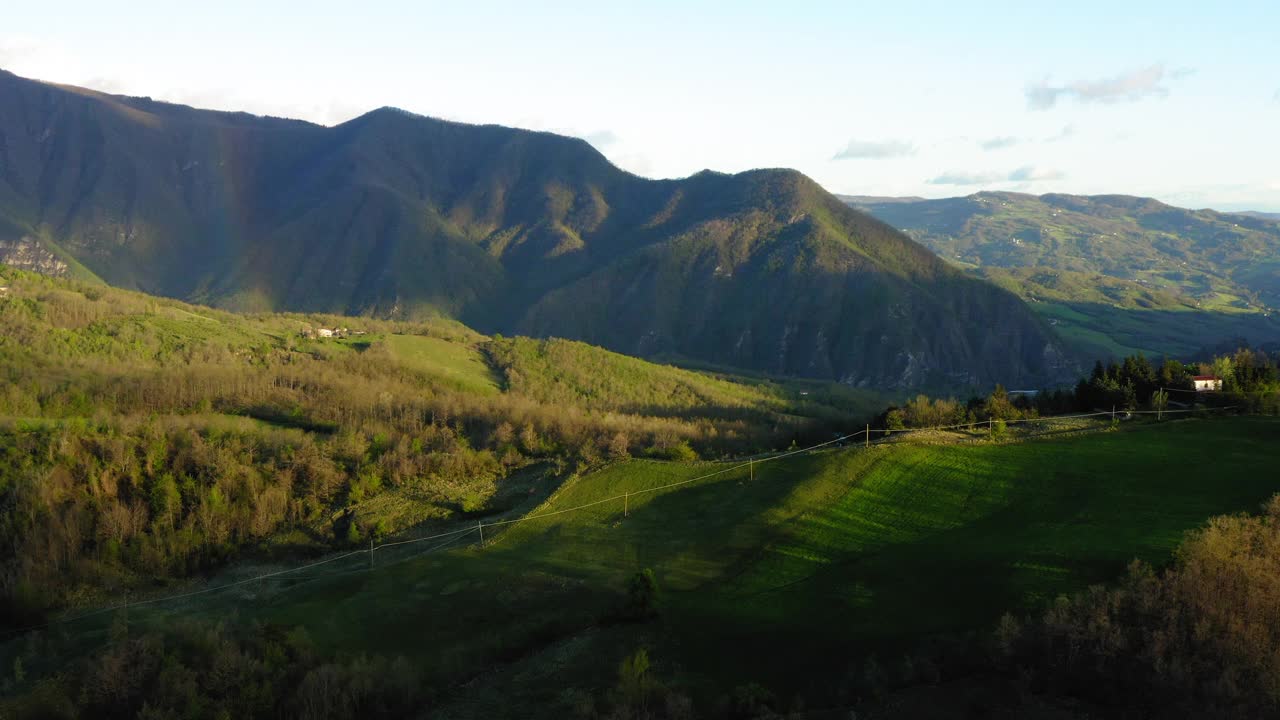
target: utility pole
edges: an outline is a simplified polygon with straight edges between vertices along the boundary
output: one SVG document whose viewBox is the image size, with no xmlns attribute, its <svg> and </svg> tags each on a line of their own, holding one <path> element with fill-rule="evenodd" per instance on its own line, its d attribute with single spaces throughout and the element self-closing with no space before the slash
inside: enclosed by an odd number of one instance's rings
<svg viewBox="0 0 1280 720">
<path fill-rule="evenodd" d="M 374 564 L 374 543 L 372 535 L 369 540 L 369 566 L 372 571 Z"/>
<path fill-rule="evenodd" d="M 479 531 L 480 541 L 479 539 L 480 547 L 484 547 L 484 543 L 483 528 L 482 521 L 478 521 L 477 526 Z"/>
<path fill-rule="evenodd" d="M 754 480 L 754 459 L 749 457 L 749 480 L 752 481 Z"/>
<path fill-rule="evenodd" d="M 869 450 L 870 431 L 868 423 L 865 427 L 864 436 L 864 448 Z"/>
<path fill-rule="evenodd" d="M 629 491 L 624 493 L 624 518 L 629 516 Z"/>
</svg>

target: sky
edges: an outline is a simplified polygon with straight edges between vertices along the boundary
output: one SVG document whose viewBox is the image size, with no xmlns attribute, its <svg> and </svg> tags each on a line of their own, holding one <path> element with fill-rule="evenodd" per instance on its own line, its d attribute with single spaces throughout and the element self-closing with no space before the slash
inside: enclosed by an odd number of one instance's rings
<svg viewBox="0 0 1280 720">
<path fill-rule="evenodd" d="M 1190 208 L 1280 210 L 1280 2 L 1126 2 L 692 2 L 589 2 L 275 1 L 202 3 L 98 0 L 11 4 L 0 27 L 0 67 L 23 76 L 206 107 L 301 118 L 331 126 L 385 105 L 435 117 L 551 131 L 585 138 L 619 167 L 646 177 L 684 177 L 706 168 L 730 173 L 760 167 L 796 167 L 835 193 L 943 197 L 990 191 L 1142 194 Z"/>
</svg>

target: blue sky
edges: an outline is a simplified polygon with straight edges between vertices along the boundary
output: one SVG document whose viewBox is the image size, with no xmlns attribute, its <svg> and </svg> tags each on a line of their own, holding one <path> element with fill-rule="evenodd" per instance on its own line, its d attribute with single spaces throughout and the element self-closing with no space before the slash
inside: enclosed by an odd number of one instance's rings
<svg viewBox="0 0 1280 720">
<path fill-rule="evenodd" d="M 239 2 L 193 4 L 139 1 L 28 3 L 6 8 L 0 35 L 0 66 L 22 75 L 203 106 L 297 117 L 332 125 L 384 104 L 462 121 L 496 123 L 584 136 L 619 166 L 647 177 L 679 177 L 707 168 L 726 171 L 773 166 L 797 167 L 833 191 L 852 194 L 950 196 L 986 189 L 1150 195 L 1181 206 L 1280 210 L 1280 2 L 1238 2 L 1223 10 L 1206 3 L 1077 2 L 1067 3 L 646 2 L 634 3 Z"/>
</svg>

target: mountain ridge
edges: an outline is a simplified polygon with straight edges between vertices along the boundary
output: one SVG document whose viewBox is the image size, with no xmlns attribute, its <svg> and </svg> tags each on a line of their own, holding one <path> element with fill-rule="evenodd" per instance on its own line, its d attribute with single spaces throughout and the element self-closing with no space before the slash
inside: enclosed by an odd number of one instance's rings
<svg viewBox="0 0 1280 720">
<path fill-rule="evenodd" d="M 759 169 L 730 175 L 706 171 L 682 179 L 650 180 L 622 171 L 582 138 L 441 120 L 384 107 L 331 127 L 60 88 L 10 75 L 0 76 L 0 229 L 11 227 L 7 240 L 56 247 L 109 284 L 243 311 L 298 310 L 401 317 L 449 315 L 481 330 L 574 338 L 633 354 L 688 359 L 780 374 L 833 378 L 855 385 L 905 388 L 1042 383 L 1069 375 L 1073 366 L 1050 329 L 1011 294 L 957 272 L 891 226 L 848 207 L 794 169 Z"/>
</svg>

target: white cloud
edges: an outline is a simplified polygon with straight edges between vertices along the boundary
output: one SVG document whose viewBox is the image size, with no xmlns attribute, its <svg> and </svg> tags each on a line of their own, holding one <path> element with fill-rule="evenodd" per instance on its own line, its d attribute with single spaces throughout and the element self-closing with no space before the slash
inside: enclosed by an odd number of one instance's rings
<svg viewBox="0 0 1280 720">
<path fill-rule="evenodd" d="M 979 145 L 983 150 L 990 151 L 1012 147 L 1020 142 L 1019 138 L 1007 136 L 995 137 L 985 140 L 980 141 Z"/>
<path fill-rule="evenodd" d="M 854 159 L 884 159 L 909 156 L 914 154 L 916 150 L 914 145 L 906 141 L 898 140 L 870 141 L 850 140 L 846 147 L 834 155 L 833 160 Z"/>
<path fill-rule="evenodd" d="M 997 172 L 976 172 L 953 170 L 944 173 L 926 181 L 930 185 L 982 185 L 1002 182 L 1007 179 L 1005 175 Z"/>
<path fill-rule="evenodd" d="M 1054 135 L 1045 138 L 1044 142 L 1049 143 L 1057 142 L 1068 139 L 1074 135 L 1076 130 L 1074 125 L 1068 124 L 1063 127 L 1062 130 Z"/>
<path fill-rule="evenodd" d="M 1033 166 L 1024 166 L 1013 171 L 1009 174 L 1007 180 L 1015 182 L 1035 182 L 1049 180 L 1057 180 L 1065 178 L 1065 173 L 1058 170 Z"/>
<path fill-rule="evenodd" d="M 1025 89 L 1028 106 L 1034 110 L 1046 110 L 1051 108 L 1062 98 L 1073 98 L 1082 103 L 1114 103 L 1124 101 L 1135 101 L 1150 97 L 1165 97 L 1170 92 L 1164 83 L 1166 79 L 1178 79 L 1188 76 L 1194 70 L 1183 68 L 1169 72 L 1162 64 L 1156 64 L 1109 78 L 1087 81 L 1079 81 L 1065 85 L 1052 85 L 1046 80 Z"/>
<path fill-rule="evenodd" d="M 1065 173 L 1058 170 L 1033 166 L 1024 166 L 1008 172 L 990 171 L 979 172 L 958 170 L 948 171 L 926 181 L 930 185 L 986 185 L 1015 182 L 1022 183 L 1030 183 L 1051 180 L 1057 180 L 1065 178 Z"/>
</svg>

